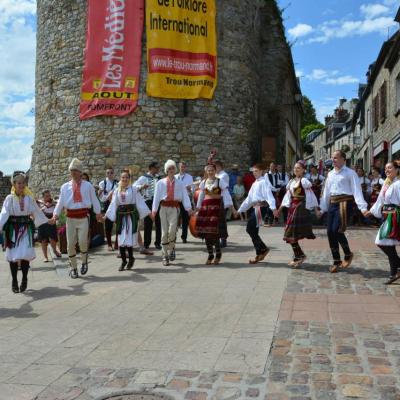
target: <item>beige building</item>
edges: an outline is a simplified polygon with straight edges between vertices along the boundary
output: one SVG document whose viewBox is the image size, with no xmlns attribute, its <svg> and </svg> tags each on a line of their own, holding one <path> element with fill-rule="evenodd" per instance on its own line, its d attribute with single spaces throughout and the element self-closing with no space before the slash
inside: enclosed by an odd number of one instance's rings
<svg viewBox="0 0 400 400">
<path fill-rule="evenodd" d="M 400 158 L 400 29 L 392 37 L 383 44 L 377 59 L 374 64 L 371 65 L 367 74 L 368 78 L 368 84 L 362 98 L 362 106 L 357 123 L 361 138 L 361 141 L 357 156 L 359 163 L 363 165 L 365 169 L 370 169 L 370 167 L 379 161 L 383 165 L 389 160 L 395 158 Z M 400 23 L 400 8 L 395 20 Z"/>
</svg>

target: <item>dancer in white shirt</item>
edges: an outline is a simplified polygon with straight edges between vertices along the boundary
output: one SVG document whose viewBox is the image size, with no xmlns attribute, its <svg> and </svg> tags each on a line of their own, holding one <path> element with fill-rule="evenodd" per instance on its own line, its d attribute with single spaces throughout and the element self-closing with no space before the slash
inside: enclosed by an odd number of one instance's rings
<svg viewBox="0 0 400 400">
<path fill-rule="evenodd" d="M 386 164 L 385 171 L 387 177 L 383 185 L 378 198 L 374 205 L 369 212 L 377 218 L 383 218 L 385 219 L 378 232 L 376 238 L 375 243 L 388 257 L 390 268 L 390 278 L 384 283 L 389 285 L 400 279 L 400 259 L 397 253 L 396 246 L 400 244 L 400 232 L 398 224 L 400 213 L 400 182 L 398 179 L 398 168 L 397 164 L 391 162 Z"/>
<path fill-rule="evenodd" d="M 119 245 L 119 249 L 122 261 L 119 271 L 123 271 L 126 266 L 128 270 L 132 269 L 135 259 L 133 255 L 133 248 L 137 243 L 139 219 L 143 219 L 151 213 L 143 198 L 136 187 L 132 186 L 131 181 L 131 175 L 129 171 L 125 170 L 121 174 L 120 179 L 120 183 L 115 191 L 110 205 L 106 213 L 105 217 L 111 221 L 116 223 L 117 236 Z M 128 262 L 126 253 L 128 251 Z"/>
<path fill-rule="evenodd" d="M 251 215 L 247 223 L 246 231 L 251 238 L 256 252 L 256 258 L 248 260 L 250 264 L 255 264 L 265 259 L 270 250 L 263 241 L 259 235 L 259 228 L 263 225 L 263 221 L 269 209 L 272 210 L 274 217 L 277 218 L 278 214 L 276 207 L 275 197 L 272 192 L 272 187 L 268 180 L 263 177 L 263 164 L 255 164 L 252 169 L 253 174 L 256 180 L 251 187 L 247 197 L 241 205 L 238 211 L 239 213 L 243 213 L 252 208 Z"/>
<path fill-rule="evenodd" d="M 229 187 L 226 182 L 219 179 L 216 175 L 216 169 L 215 165 L 211 163 L 205 167 L 206 178 L 200 184 L 200 194 L 197 203 L 197 207 L 198 212 L 196 220 L 196 230 L 198 237 L 205 239 L 208 253 L 208 258 L 205 265 L 215 264 L 216 265 L 220 263 L 222 257 L 221 244 L 222 240 L 226 240 L 228 236 L 225 215 L 226 217 L 226 209 L 231 208 L 235 216 L 236 212 L 233 207 L 233 202 L 229 191 Z"/>
<path fill-rule="evenodd" d="M 1 210 L 0 217 L 0 232 L 4 231 L 6 254 L 6 258 L 9 263 L 12 280 L 12 291 L 15 293 L 23 292 L 27 289 L 28 279 L 28 273 L 30 266 L 30 262 L 36 257 L 35 253 L 33 236 L 35 224 L 38 228 L 49 221 L 40 209 L 33 197 L 33 195 L 26 185 L 26 175 L 22 172 L 18 171 L 13 174 L 11 194 L 6 197 Z M 20 266 L 22 273 L 22 279 L 21 284 L 19 287 L 17 275 Z M 33 222 L 31 217 L 35 218 Z"/>
<path fill-rule="evenodd" d="M 330 268 L 330 272 L 335 273 L 340 267 L 345 268 L 349 267 L 353 259 L 353 254 L 350 249 L 345 233 L 347 225 L 347 218 L 351 210 L 353 197 L 357 206 L 364 216 L 367 215 L 367 204 L 363 196 L 360 183 L 356 173 L 345 165 L 346 161 L 346 154 L 339 150 L 333 153 L 333 161 L 334 169 L 330 171 L 324 185 L 324 190 L 321 199 L 319 216 L 326 212 L 328 213 L 327 228 L 328 238 L 333 259 L 333 264 Z M 339 243 L 344 252 L 344 260 L 342 263 L 339 248 Z"/>
<path fill-rule="evenodd" d="M 317 199 L 312 189 L 312 184 L 308 179 L 304 178 L 305 166 L 304 162 L 298 161 L 294 167 L 294 173 L 295 177 L 287 184 L 287 191 L 281 205 L 280 209 L 283 207 L 289 209 L 288 216 L 283 239 L 291 245 L 294 255 L 293 260 L 288 264 L 294 268 L 298 267 L 305 261 L 306 257 L 298 242 L 303 239 L 316 239 L 312 229 L 312 219 L 310 210 L 317 209 L 318 205 Z"/>
<path fill-rule="evenodd" d="M 76 245 L 78 242 L 81 254 L 81 275 L 85 275 L 88 270 L 88 243 L 89 239 L 88 235 L 89 225 L 89 211 L 92 207 L 98 222 L 102 222 L 100 203 L 96 195 L 95 190 L 92 184 L 82 179 L 82 163 L 75 157 L 70 164 L 69 169 L 71 176 L 71 181 L 66 183 L 61 187 L 59 200 L 53 214 L 53 223 L 58 218 L 64 208 L 66 211 L 66 229 L 68 253 L 70 264 L 70 277 L 74 279 L 78 278 L 77 262 L 76 257 Z"/>
<path fill-rule="evenodd" d="M 185 161 L 180 161 L 179 166 L 179 173 L 175 175 L 175 179 L 182 181 L 185 187 L 188 192 L 189 197 L 192 201 L 193 195 L 193 177 L 186 172 L 187 168 L 187 165 Z M 187 243 L 188 230 L 189 222 L 189 215 L 181 204 L 180 210 L 180 214 L 182 221 L 182 226 L 181 224 L 182 231 L 181 238 L 183 243 Z"/>
<path fill-rule="evenodd" d="M 188 194 L 187 190 L 182 181 L 175 179 L 175 175 L 177 170 L 176 163 L 172 160 L 168 160 L 165 164 L 164 169 L 167 177 L 158 181 L 155 190 L 154 198 L 152 206 L 152 214 L 154 219 L 160 207 L 159 213 L 161 222 L 162 239 L 162 245 L 163 265 L 166 266 L 170 265 L 170 261 L 174 261 L 176 256 L 175 252 L 176 234 L 181 202 L 186 211 L 190 214 L 192 213 L 191 203 Z"/>
<path fill-rule="evenodd" d="M 114 177 L 114 168 L 107 168 L 106 173 L 106 178 L 99 183 L 99 197 L 101 204 L 101 212 L 105 215 L 111 202 L 114 190 L 117 188 L 118 182 Z M 112 242 L 112 238 L 113 222 L 106 218 L 105 221 L 105 233 L 109 251 L 113 250 Z M 115 244 L 115 249 L 119 248 L 117 240 Z"/>
</svg>

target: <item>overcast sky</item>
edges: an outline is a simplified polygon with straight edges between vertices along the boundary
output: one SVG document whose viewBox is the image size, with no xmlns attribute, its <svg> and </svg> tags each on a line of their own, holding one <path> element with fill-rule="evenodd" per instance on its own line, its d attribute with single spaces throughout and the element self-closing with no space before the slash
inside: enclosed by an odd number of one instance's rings
<svg viewBox="0 0 400 400">
<path fill-rule="evenodd" d="M 309 96 L 317 109 L 318 116 L 322 122 L 324 116 L 331 113 L 336 106 L 340 97 L 352 98 L 357 96 L 358 84 L 364 82 L 368 65 L 374 61 L 383 42 L 399 28 L 392 20 L 400 4 L 400 0 L 385 0 L 366 2 L 359 0 L 279 0 L 280 6 L 285 9 L 283 14 L 288 39 L 293 45 L 293 53 L 296 70 L 301 80 L 303 94 Z M 31 147 L 34 135 L 34 113 L 35 30 L 36 0 L 0 0 L 0 52 L 3 58 L 0 67 L 0 170 L 8 174 L 17 169 L 29 169 L 31 157 Z"/>
</svg>

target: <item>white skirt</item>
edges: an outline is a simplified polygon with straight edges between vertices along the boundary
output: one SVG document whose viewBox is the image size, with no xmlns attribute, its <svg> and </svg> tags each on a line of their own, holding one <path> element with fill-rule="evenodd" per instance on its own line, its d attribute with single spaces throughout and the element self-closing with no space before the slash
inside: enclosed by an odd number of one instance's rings
<svg viewBox="0 0 400 400">
<path fill-rule="evenodd" d="M 380 229 L 379 229 L 376 237 L 375 242 L 376 245 L 385 246 L 395 246 L 400 244 L 400 243 L 398 240 L 392 239 L 380 239 L 379 236 Z"/>
<path fill-rule="evenodd" d="M 34 247 L 30 247 L 29 233 L 27 231 L 21 239 L 18 245 L 13 248 L 6 248 L 6 258 L 8 262 L 16 262 L 20 260 L 24 260 L 31 261 L 35 259 L 36 255 Z"/>
<path fill-rule="evenodd" d="M 132 222 L 131 218 L 127 218 L 125 219 L 127 222 L 127 226 L 122 227 L 121 232 L 118 236 L 118 246 L 123 247 L 135 247 L 137 244 L 137 233 L 132 234 Z"/>
</svg>

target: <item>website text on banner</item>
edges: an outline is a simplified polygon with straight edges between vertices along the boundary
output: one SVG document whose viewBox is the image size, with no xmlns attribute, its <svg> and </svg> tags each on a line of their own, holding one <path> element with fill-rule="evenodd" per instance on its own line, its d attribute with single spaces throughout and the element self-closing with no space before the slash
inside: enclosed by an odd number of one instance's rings
<svg viewBox="0 0 400 400">
<path fill-rule="evenodd" d="M 122 116 L 133 112 L 137 106 L 141 57 L 141 45 L 144 17 L 144 0 L 88 0 L 88 15 L 87 34 L 80 109 L 80 118 L 85 119 L 100 115 L 111 115 Z"/>
<path fill-rule="evenodd" d="M 155 97 L 181 99 L 212 98 L 217 84 L 217 68 L 216 13 L 215 0 L 146 0 L 146 20 L 148 71 L 147 88 L 147 95 Z"/>
</svg>

